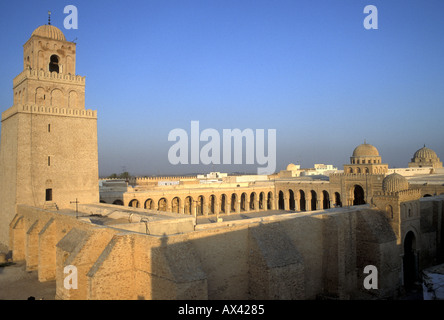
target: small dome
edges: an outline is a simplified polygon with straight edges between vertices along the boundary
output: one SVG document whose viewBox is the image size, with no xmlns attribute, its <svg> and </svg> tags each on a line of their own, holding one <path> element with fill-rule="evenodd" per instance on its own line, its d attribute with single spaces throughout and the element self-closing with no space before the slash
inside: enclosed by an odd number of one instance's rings
<svg viewBox="0 0 444 320">
<path fill-rule="evenodd" d="M 385 177 L 382 183 L 382 188 L 384 192 L 385 193 L 396 192 L 404 190 L 406 190 L 409 188 L 409 184 L 406 178 L 396 172 Z"/>
<path fill-rule="evenodd" d="M 379 156 L 379 152 L 378 152 L 377 148 L 372 145 L 365 143 L 364 143 L 355 148 L 353 152 L 353 157 L 362 157 L 375 156 Z"/>
<path fill-rule="evenodd" d="M 416 151 L 413 157 L 413 159 L 418 159 L 430 161 L 431 160 L 437 160 L 439 161 L 437 154 L 431 149 L 428 148 L 424 146 L 424 147 Z"/>
<path fill-rule="evenodd" d="M 51 25 L 43 25 L 38 27 L 38 28 L 34 30 L 31 36 L 36 36 L 53 39 L 53 40 L 66 41 L 66 39 L 62 31 L 56 27 Z"/>
<path fill-rule="evenodd" d="M 295 171 L 300 169 L 300 166 L 296 165 L 292 163 L 288 165 L 286 170 L 289 171 Z"/>
</svg>

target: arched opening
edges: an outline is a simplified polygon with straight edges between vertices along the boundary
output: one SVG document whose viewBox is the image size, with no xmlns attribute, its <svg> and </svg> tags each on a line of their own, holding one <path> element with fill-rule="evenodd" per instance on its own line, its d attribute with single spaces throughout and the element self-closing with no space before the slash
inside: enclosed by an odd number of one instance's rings
<svg viewBox="0 0 444 320">
<path fill-rule="evenodd" d="M 215 214 L 216 204 L 216 199 L 215 195 L 211 195 L 210 197 L 210 201 L 209 212 L 211 214 Z"/>
<path fill-rule="evenodd" d="M 341 196 L 338 192 L 335 192 L 335 206 L 338 207 L 342 207 Z"/>
<path fill-rule="evenodd" d="M 306 205 L 305 192 L 303 190 L 299 190 L 300 197 L 298 198 L 300 199 L 299 202 L 300 202 L 299 205 L 300 211 L 306 211 Z"/>
<path fill-rule="evenodd" d="M 118 199 L 114 201 L 113 204 L 115 205 L 119 205 L 123 206 L 123 204 L 124 204 L 122 200 Z"/>
<path fill-rule="evenodd" d="M 283 210 L 285 209 L 284 200 L 284 195 L 283 191 L 279 191 L 278 208 L 279 210 Z"/>
<path fill-rule="evenodd" d="M 98 201 L 101 203 L 107 203 L 103 200 Z"/>
<path fill-rule="evenodd" d="M 154 203 L 152 199 L 147 199 L 144 204 L 144 208 L 147 209 L 154 210 Z"/>
<path fill-rule="evenodd" d="M 59 57 L 57 55 L 53 55 L 50 57 L 49 70 L 51 72 L 55 72 L 59 73 Z"/>
<path fill-rule="evenodd" d="M 192 215 L 192 204 L 193 200 L 191 196 L 189 196 L 185 198 L 184 205 L 184 214 L 187 214 Z"/>
<path fill-rule="evenodd" d="M 407 290 L 412 289 L 415 281 L 417 280 L 417 268 L 416 245 L 416 241 L 414 233 L 410 230 L 406 235 L 404 241 L 403 269 L 403 275 L 404 285 Z"/>
<path fill-rule="evenodd" d="M 311 210 L 317 210 L 317 193 L 313 190 L 311 190 Z"/>
<path fill-rule="evenodd" d="M 243 212 L 241 211 L 246 211 L 246 197 L 247 197 L 246 193 L 242 193 L 241 196 L 240 211 Z"/>
<path fill-rule="evenodd" d="M 139 206 L 139 201 L 135 199 L 134 199 L 130 201 L 128 205 L 130 207 L 138 208 Z"/>
<path fill-rule="evenodd" d="M 256 207 L 255 209 L 256 193 L 254 192 L 253 191 L 250 195 L 250 203 L 249 207 L 250 211 L 253 211 L 257 209 Z"/>
<path fill-rule="evenodd" d="M 354 198 L 353 199 L 353 205 L 362 205 L 366 203 L 365 200 L 364 190 L 361 186 L 357 185 L 355 185 L 353 191 Z"/>
<path fill-rule="evenodd" d="M 422 197 L 432 197 L 432 195 L 430 194 L 426 194 Z"/>
<path fill-rule="evenodd" d="M 391 219 L 393 219 L 393 207 L 391 205 L 387 205 L 386 208 L 387 216 Z"/>
<path fill-rule="evenodd" d="M 237 194 L 233 193 L 231 197 L 231 211 L 232 213 L 236 212 L 236 206 L 237 198 Z"/>
<path fill-rule="evenodd" d="M 172 204 L 172 212 L 175 213 L 180 213 L 180 198 L 176 197 L 174 199 L 173 197 Z"/>
<path fill-rule="evenodd" d="M 263 193 L 262 191 L 259 195 L 259 209 L 262 210 L 264 209 L 265 197 L 264 191 Z"/>
<path fill-rule="evenodd" d="M 325 189 L 323 192 L 323 209 L 329 209 L 330 207 L 330 201 L 329 194 Z"/>
<path fill-rule="evenodd" d="M 203 215 L 204 213 L 203 208 L 204 210 L 205 199 L 204 201 L 204 196 L 200 195 L 198 198 L 197 203 L 197 215 Z"/>
<path fill-rule="evenodd" d="M 158 202 L 158 210 L 161 211 L 167 211 L 167 200 L 165 198 L 161 198 Z"/>
<path fill-rule="evenodd" d="M 295 210 L 295 199 L 293 190 L 290 189 L 289 192 L 289 209 L 293 211 Z"/>
<path fill-rule="evenodd" d="M 271 210 L 273 207 L 272 203 L 273 199 L 273 195 L 271 191 L 269 193 L 268 191 L 267 198 L 267 210 Z"/>
<path fill-rule="evenodd" d="M 227 202 L 226 195 L 224 194 L 222 194 L 221 198 L 221 202 L 220 213 L 226 213 L 226 200 Z"/>
</svg>

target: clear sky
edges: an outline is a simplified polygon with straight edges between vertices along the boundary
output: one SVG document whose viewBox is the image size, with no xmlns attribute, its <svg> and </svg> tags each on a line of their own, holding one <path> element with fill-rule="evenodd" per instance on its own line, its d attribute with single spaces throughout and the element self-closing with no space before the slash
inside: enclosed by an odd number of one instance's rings
<svg viewBox="0 0 444 320">
<path fill-rule="evenodd" d="M 168 160 L 168 149 L 175 143 L 168 141 L 168 133 L 177 127 L 189 132 L 192 119 L 199 121 L 201 130 L 212 127 L 222 133 L 222 129 L 277 129 L 277 171 L 285 168 L 289 162 L 312 168 L 314 163 L 334 164 L 341 169 L 343 164 L 348 163 L 354 148 L 365 140 L 378 148 L 383 162 L 392 167 L 406 167 L 414 152 L 425 144 L 444 158 L 444 0 L 303 0 L 169 0 L 117 1 L 19 0 L 0 2 L 1 71 L 0 76 L 0 110 L 4 111 L 12 105 L 12 79 L 23 70 L 23 45 L 36 27 L 47 23 L 47 11 L 52 10 L 52 23 L 63 31 L 68 41 L 77 40 L 77 74 L 86 76 L 86 108 L 98 111 L 99 172 L 103 175 L 128 171 L 132 174 L 180 174 L 218 170 L 223 172 L 242 171 L 255 172 L 257 166 L 199 165 L 171 165 Z M 66 30 L 63 26 L 65 5 L 75 5 L 78 10 L 78 30 Z M 364 7 L 371 4 L 378 8 L 378 30 L 366 30 L 362 24 L 365 18 Z"/>
</svg>

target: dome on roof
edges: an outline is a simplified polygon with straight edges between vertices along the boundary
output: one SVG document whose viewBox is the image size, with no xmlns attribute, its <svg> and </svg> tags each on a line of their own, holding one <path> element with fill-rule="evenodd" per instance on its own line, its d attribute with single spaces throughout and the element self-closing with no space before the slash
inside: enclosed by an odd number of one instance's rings
<svg viewBox="0 0 444 320">
<path fill-rule="evenodd" d="M 382 183 L 382 188 L 384 192 L 385 193 L 396 192 L 404 190 L 406 190 L 409 188 L 409 184 L 406 178 L 403 176 L 397 173 L 393 173 L 385 177 Z"/>
<path fill-rule="evenodd" d="M 298 165 L 296 165 L 292 163 L 288 165 L 286 169 L 288 171 L 295 171 L 300 169 L 300 166 Z"/>
<path fill-rule="evenodd" d="M 413 157 L 413 159 L 419 159 L 428 161 L 433 160 L 437 160 L 439 161 L 437 154 L 431 149 L 428 148 L 424 146 L 424 147 L 416 151 Z"/>
<path fill-rule="evenodd" d="M 364 143 L 355 148 L 353 152 L 353 157 L 362 157 L 375 156 L 379 156 L 379 152 L 378 152 L 377 148 L 372 145 L 365 143 Z"/>
<path fill-rule="evenodd" d="M 38 27 L 38 28 L 34 30 L 31 36 L 37 36 L 51 39 L 55 40 L 66 41 L 66 39 L 62 31 L 56 27 L 51 25 L 43 25 Z"/>
</svg>

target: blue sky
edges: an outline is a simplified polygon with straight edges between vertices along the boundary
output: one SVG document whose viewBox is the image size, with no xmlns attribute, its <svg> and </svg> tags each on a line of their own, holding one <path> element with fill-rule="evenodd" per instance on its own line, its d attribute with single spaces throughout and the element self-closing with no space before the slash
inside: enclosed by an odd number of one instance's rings
<svg viewBox="0 0 444 320">
<path fill-rule="evenodd" d="M 12 105 L 12 79 L 22 71 L 23 45 L 36 27 L 47 23 L 47 11 L 52 10 L 52 24 L 60 28 L 70 42 L 77 38 L 77 73 L 86 77 L 86 108 L 98 111 L 99 172 L 102 176 L 127 170 L 133 174 L 181 174 L 216 170 L 224 172 L 241 171 L 255 172 L 257 166 L 199 165 L 171 165 L 168 161 L 168 150 L 174 142 L 168 142 L 168 133 L 177 127 L 190 132 L 191 120 L 199 120 L 200 128 L 229 129 L 277 129 L 277 170 L 284 169 L 288 163 L 298 163 L 305 167 L 312 167 L 314 163 L 329 163 L 339 167 L 348 162 L 354 148 L 365 140 L 377 147 L 385 163 L 392 167 L 406 167 L 414 152 L 425 144 L 436 151 L 439 157 L 444 158 L 444 0 L 419 1 L 304 0 L 196 0 L 88 1 L 42 0 L 4 2 L 0 6 L 0 39 L 2 43 L 0 83 L 0 110 L 4 111 Z M 367 30 L 363 27 L 364 7 L 371 4 L 378 8 L 378 30 Z M 65 5 L 75 5 L 78 10 L 78 30 L 63 29 Z"/>
</svg>

